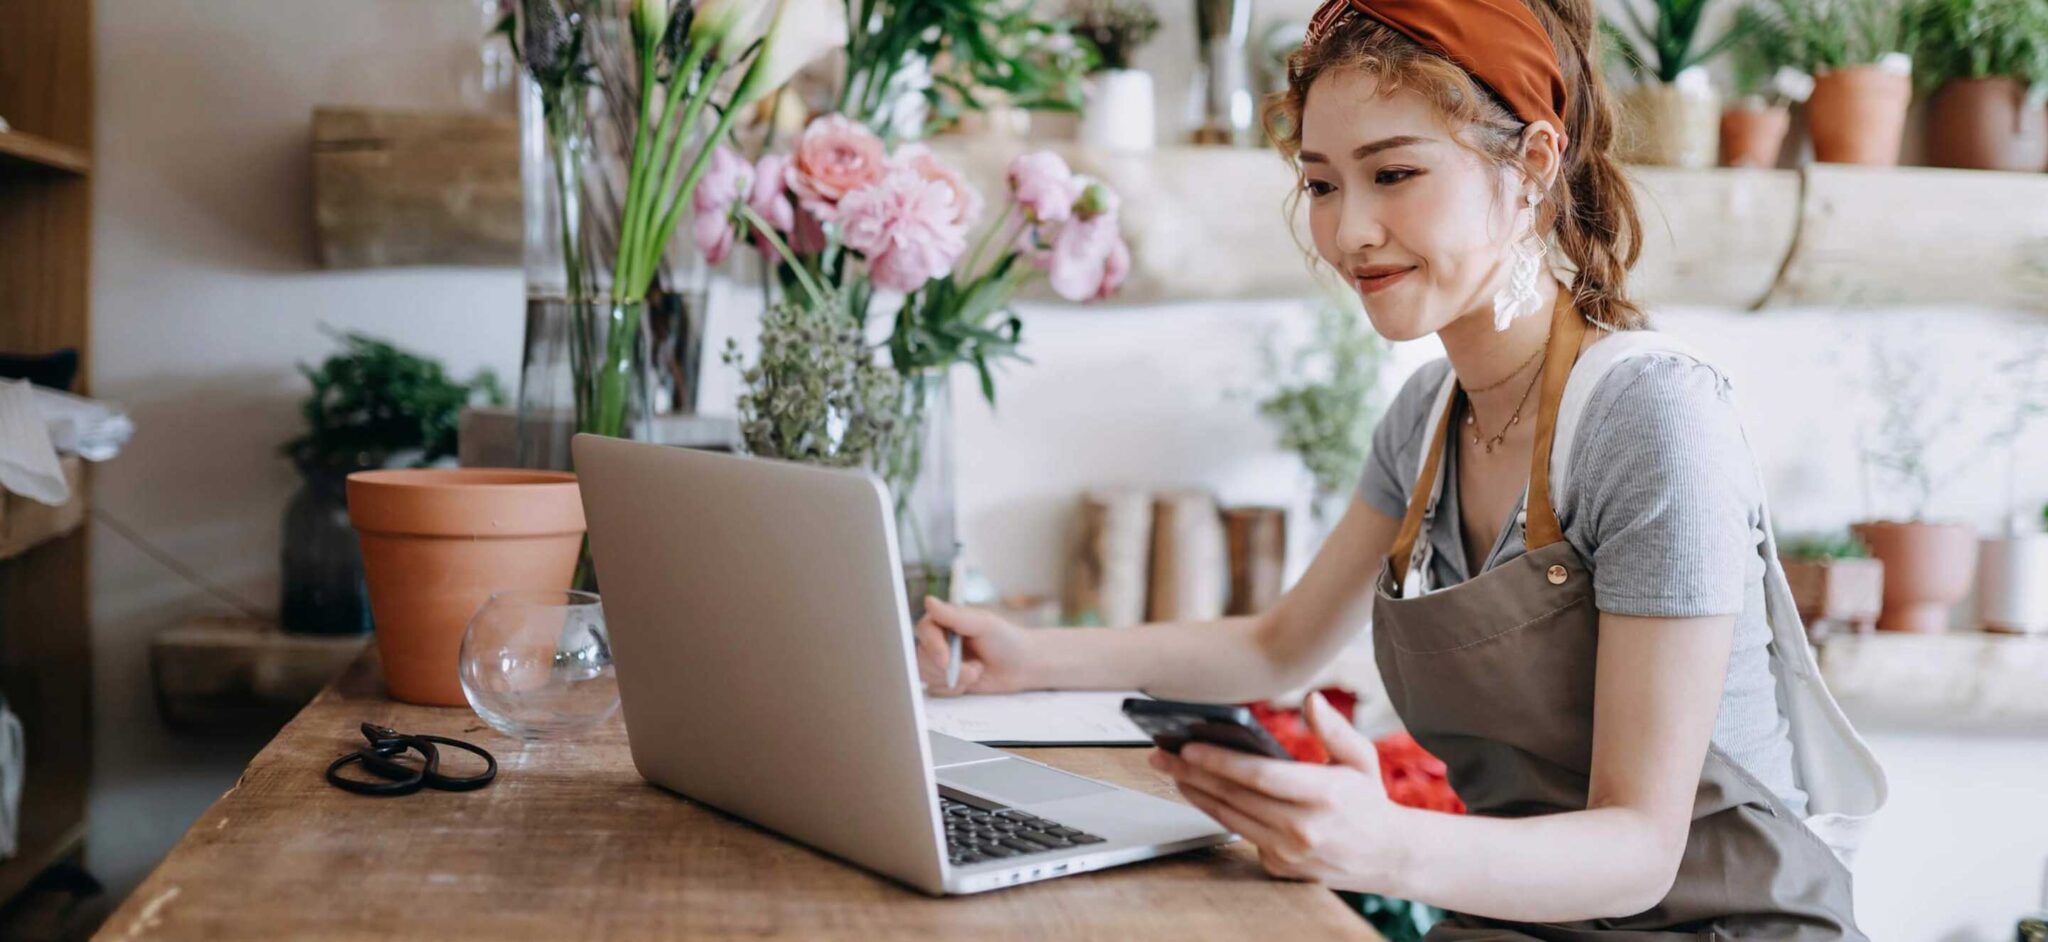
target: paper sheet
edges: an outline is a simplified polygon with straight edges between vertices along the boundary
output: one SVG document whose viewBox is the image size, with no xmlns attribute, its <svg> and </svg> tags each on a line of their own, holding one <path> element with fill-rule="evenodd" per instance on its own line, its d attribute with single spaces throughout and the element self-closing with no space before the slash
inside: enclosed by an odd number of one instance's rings
<svg viewBox="0 0 2048 942">
<path fill-rule="evenodd" d="M 990 745 L 1150 745 L 1150 740 L 1121 714 L 1121 703 L 1126 697 L 1143 696 L 1135 691 L 1046 691 L 1014 694 L 926 698 L 926 716 L 930 730 Z"/>
</svg>

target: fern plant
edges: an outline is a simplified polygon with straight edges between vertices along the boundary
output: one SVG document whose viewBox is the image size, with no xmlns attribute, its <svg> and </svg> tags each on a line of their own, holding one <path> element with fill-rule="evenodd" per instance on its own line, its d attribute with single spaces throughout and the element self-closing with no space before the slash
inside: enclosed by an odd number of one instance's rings
<svg viewBox="0 0 2048 942">
<path fill-rule="evenodd" d="M 1955 79 L 2010 77 L 2029 85 L 2037 108 L 2043 94 L 2048 94 L 2048 0 L 1921 0 L 1912 11 L 1913 29 L 1919 39 L 1916 69 L 1925 87 L 1932 88 Z"/>
<path fill-rule="evenodd" d="M 1906 0 L 1754 0 L 1743 28 L 1776 53 L 1784 63 L 1814 74 L 1873 63 L 1890 53 L 1911 53 L 1915 44 L 1915 17 Z"/>
<path fill-rule="evenodd" d="M 462 408 L 474 402 L 501 406 L 506 397 L 494 373 L 484 369 L 466 383 L 449 377 L 440 363 L 405 351 L 390 343 L 361 333 L 336 334 L 345 348 L 316 367 L 299 366 L 312 389 L 300 408 L 308 431 L 286 443 L 281 450 L 303 471 L 349 471 L 402 464 L 418 468 L 430 465 L 456 454 L 458 422 Z"/>
<path fill-rule="evenodd" d="M 1740 22 L 1710 42 L 1702 43 L 1703 19 L 1715 0 L 1650 0 L 1652 15 L 1646 20 L 1635 0 L 1624 0 L 1619 5 L 1626 21 L 1625 25 L 1611 17 L 1603 18 L 1602 28 L 1625 66 L 1638 81 L 1676 82 L 1680 74 L 1693 67 L 1705 64 L 1729 49 L 1741 38 Z"/>
</svg>

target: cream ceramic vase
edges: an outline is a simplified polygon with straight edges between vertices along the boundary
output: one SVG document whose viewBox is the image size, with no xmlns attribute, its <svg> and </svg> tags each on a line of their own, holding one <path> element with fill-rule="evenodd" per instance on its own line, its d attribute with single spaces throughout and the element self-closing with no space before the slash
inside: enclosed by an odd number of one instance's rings
<svg viewBox="0 0 2048 942">
<path fill-rule="evenodd" d="M 1983 540 L 1979 547 L 1978 620 L 1989 630 L 2018 633 L 2048 633 L 2048 533 L 2030 532 Z"/>
<path fill-rule="evenodd" d="M 1097 73 L 1088 80 L 1085 107 L 1079 128 L 1079 141 L 1090 149 L 1123 152 L 1146 152 L 1156 147 L 1155 118 L 1155 88 L 1152 76 L 1146 71 L 1127 69 L 1113 69 Z"/>
</svg>

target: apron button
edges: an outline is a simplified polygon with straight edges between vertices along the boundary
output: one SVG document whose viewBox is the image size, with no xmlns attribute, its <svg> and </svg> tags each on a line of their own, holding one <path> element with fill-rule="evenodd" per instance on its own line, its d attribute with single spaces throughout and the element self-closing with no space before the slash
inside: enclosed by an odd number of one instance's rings
<svg viewBox="0 0 2048 942">
<path fill-rule="evenodd" d="M 1547 572 L 1547 578 L 1550 583 L 1554 585 L 1562 585 L 1567 581 L 1568 575 L 1567 569 L 1561 565 L 1552 565 Z"/>
</svg>

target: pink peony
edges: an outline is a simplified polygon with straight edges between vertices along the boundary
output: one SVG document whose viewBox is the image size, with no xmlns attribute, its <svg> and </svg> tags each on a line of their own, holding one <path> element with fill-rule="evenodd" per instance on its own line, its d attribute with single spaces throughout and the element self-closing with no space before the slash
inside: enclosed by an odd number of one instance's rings
<svg viewBox="0 0 2048 942">
<path fill-rule="evenodd" d="M 1069 301 L 1080 302 L 1105 299 L 1119 288 L 1129 273 L 1131 265 L 1129 250 L 1120 233 L 1118 217 L 1112 213 L 1100 213 L 1088 219 L 1075 219 L 1062 226 L 1054 237 L 1050 252 L 1038 261 L 1050 271 L 1049 281 L 1055 292 Z"/>
<path fill-rule="evenodd" d="M 955 208 L 955 222 L 968 225 L 981 213 L 983 202 L 981 195 L 957 170 L 941 161 L 925 144 L 912 144 L 899 149 L 895 157 L 895 166 L 913 171 L 925 180 L 944 184 L 951 192 Z"/>
<path fill-rule="evenodd" d="M 735 240 L 734 208 L 753 189 L 755 166 L 727 146 L 721 145 L 714 150 L 705 172 L 692 196 L 694 214 L 693 237 L 709 264 L 719 265 L 729 255 Z"/>
<path fill-rule="evenodd" d="M 864 126 L 841 115 L 834 114 L 817 119 L 806 128 L 795 145 L 786 174 L 789 187 L 796 195 L 800 203 L 821 221 L 837 221 L 839 204 L 850 193 L 878 183 L 889 172 L 883 142 Z"/>
<path fill-rule="evenodd" d="M 944 183 L 928 180 L 912 171 L 898 170 L 878 185 L 850 193 L 839 206 L 842 242 L 868 259 L 870 276 L 876 288 L 903 293 L 915 291 L 931 280 L 948 274 L 966 248 L 966 227 L 955 220 L 954 192 Z"/>
<path fill-rule="evenodd" d="M 1074 203 L 1082 196 L 1085 182 L 1075 177 L 1064 160 L 1051 152 L 1042 151 L 1021 155 L 1013 160 L 1008 169 L 1007 178 L 1015 201 L 1032 222 L 1060 222 L 1071 216 Z"/>
<path fill-rule="evenodd" d="M 748 207 L 769 227 L 780 233 L 790 234 L 795 226 L 795 211 L 786 188 L 785 179 L 789 158 L 780 154 L 763 155 L 754 168 L 753 186 L 747 197 Z M 769 253 L 773 250 L 765 235 L 756 234 L 756 241 L 763 253 Z"/>
</svg>

